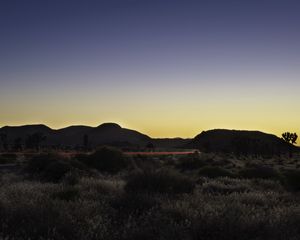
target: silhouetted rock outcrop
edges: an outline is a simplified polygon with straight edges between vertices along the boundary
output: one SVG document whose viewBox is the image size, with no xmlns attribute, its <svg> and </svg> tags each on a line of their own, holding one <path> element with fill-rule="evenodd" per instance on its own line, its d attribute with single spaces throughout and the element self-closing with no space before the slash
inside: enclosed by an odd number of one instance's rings
<svg viewBox="0 0 300 240">
<path fill-rule="evenodd" d="M 213 152 L 234 153 L 240 155 L 258 155 L 279 155 L 282 153 L 286 153 L 290 151 L 299 151 L 299 148 L 287 143 L 281 139 L 274 135 L 256 131 L 231 130 L 219 129 L 214 130 L 204 131 L 193 139 L 186 146 L 190 148 L 195 148 L 201 151 L 206 152 Z"/>
</svg>

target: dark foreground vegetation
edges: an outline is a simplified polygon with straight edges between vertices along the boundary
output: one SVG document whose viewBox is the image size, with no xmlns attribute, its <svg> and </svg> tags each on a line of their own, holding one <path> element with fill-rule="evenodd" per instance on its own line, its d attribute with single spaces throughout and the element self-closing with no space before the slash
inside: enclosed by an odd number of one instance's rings
<svg viewBox="0 0 300 240">
<path fill-rule="evenodd" d="M 117 150 L 109 148 L 102 148 L 91 154 L 79 154 L 69 158 L 55 153 L 43 153 L 33 156 L 27 155 L 20 160 L 13 154 L 0 156 L 0 160 L 3 166 L 1 169 L 0 193 L 0 239 L 78 239 L 82 240 L 95 239 L 152 239 L 193 240 L 220 239 L 259 240 L 300 239 L 300 203 L 299 199 L 300 183 L 300 167 L 298 156 L 270 158 L 234 156 L 229 154 L 192 154 L 185 156 L 125 156 Z"/>
</svg>

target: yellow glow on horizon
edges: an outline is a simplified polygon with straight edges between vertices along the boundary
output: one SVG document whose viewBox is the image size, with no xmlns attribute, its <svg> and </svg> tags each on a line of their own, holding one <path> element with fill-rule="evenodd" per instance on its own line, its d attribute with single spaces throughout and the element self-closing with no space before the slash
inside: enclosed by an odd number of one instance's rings
<svg viewBox="0 0 300 240">
<path fill-rule="evenodd" d="M 200 122 L 196 125 L 194 121 L 187 121 L 186 124 L 182 121 L 166 124 L 157 122 L 139 123 L 138 122 L 132 123 L 126 121 L 110 119 L 108 118 L 102 121 L 87 121 L 83 122 L 77 121 L 67 121 L 61 122 L 57 124 L 49 122 L 33 121 L 29 121 L 25 122 L 21 121 L 14 121 L 9 124 L 0 122 L 1 127 L 7 125 L 13 126 L 17 126 L 31 124 L 44 124 L 48 126 L 53 129 L 58 129 L 66 127 L 73 125 L 83 125 L 95 127 L 103 123 L 108 122 L 113 122 L 118 124 L 122 127 L 138 131 L 149 136 L 153 138 L 172 138 L 176 137 L 187 138 L 192 138 L 204 131 L 215 129 L 228 129 L 258 131 L 276 135 L 276 136 L 281 137 L 281 134 L 286 131 L 297 132 L 297 128 L 286 125 L 283 125 L 277 128 L 273 126 L 269 126 L 262 124 L 258 124 L 255 126 L 248 126 L 244 124 L 223 124 L 213 123 L 212 121 L 206 122 Z"/>
<path fill-rule="evenodd" d="M 280 85 L 269 90 L 270 86 L 250 86 L 238 87 L 234 85 L 225 84 L 221 87 L 213 85 L 197 85 L 195 81 L 189 81 L 190 86 L 178 85 L 161 85 L 148 83 L 146 86 L 137 84 L 129 87 L 124 84 L 119 86 L 104 86 L 100 89 L 85 85 L 64 87 L 34 91 L 21 89 L 14 92 L 4 92 L 0 96 L 0 126 L 10 125 L 43 124 L 55 129 L 66 127 L 72 125 L 80 125 L 97 126 L 105 122 L 115 122 L 123 127 L 136 130 L 155 138 L 172 137 L 193 138 L 203 130 L 220 129 L 256 130 L 281 136 L 284 131 L 297 132 L 300 136 L 300 112 L 295 110 L 300 100 L 297 87 L 288 87 L 289 96 L 281 95 Z"/>
</svg>

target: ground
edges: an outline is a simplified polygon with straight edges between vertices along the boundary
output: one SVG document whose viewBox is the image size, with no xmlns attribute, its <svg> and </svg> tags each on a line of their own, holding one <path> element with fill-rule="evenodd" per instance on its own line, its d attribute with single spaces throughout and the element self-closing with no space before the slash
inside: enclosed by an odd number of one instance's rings
<svg viewBox="0 0 300 240">
<path fill-rule="evenodd" d="M 107 172 L 113 169 L 110 165 L 92 165 L 98 168 L 90 167 L 92 156 L 97 156 L 101 162 L 101 155 L 65 157 L 57 155 L 41 154 L 34 163 L 38 165 L 40 161 L 56 167 L 54 173 L 52 167 L 40 169 L 38 173 L 32 168 L 28 169 L 29 164 L 36 167 L 31 161 L 32 155 L 27 155 L 19 162 L 1 167 L 0 204 L 0 238 L 5 239 L 172 239 L 275 239 L 300 239 L 299 223 L 300 219 L 299 178 L 299 155 L 290 159 L 286 156 L 269 158 L 197 153 L 183 154 L 141 155 L 122 156 L 127 164 L 116 172 Z M 7 158 L 14 162 L 13 155 L 3 155 Z M 76 161 L 86 165 L 79 165 Z"/>
</svg>

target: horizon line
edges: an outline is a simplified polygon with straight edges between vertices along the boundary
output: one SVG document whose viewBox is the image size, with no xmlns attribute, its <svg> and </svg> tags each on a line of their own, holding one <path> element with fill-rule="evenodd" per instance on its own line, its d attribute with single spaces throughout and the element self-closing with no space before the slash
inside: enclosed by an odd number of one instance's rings
<svg viewBox="0 0 300 240">
<path fill-rule="evenodd" d="M 162 136 L 158 137 L 151 137 L 151 134 L 146 134 L 142 132 L 144 131 L 137 130 L 134 128 L 129 128 L 118 123 L 114 122 L 103 122 L 98 125 L 92 125 L 76 124 L 72 124 L 57 128 L 53 127 L 50 126 L 44 123 L 30 123 L 26 124 L 6 125 L 0 125 L 0 129 L 4 128 L 5 127 L 15 127 L 34 126 L 44 126 L 52 130 L 59 130 L 64 129 L 70 127 L 85 127 L 96 128 L 104 124 L 114 124 L 124 129 L 127 129 L 137 131 L 150 137 L 155 139 L 166 138 L 172 139 L 176 138 L 187 139 L 191 139 L 195 137 L 200 134 L 200 133 L 204 131 L 217 130 L 226 130 L 243 131 L 247 131 L 260 132 L 277 136 L 277 137 L 281 137 L 274 133 L 268 132 L 262 131 L 264 130 L 254 129 L 242 129 L 222 128 L 214 128 L 203 130 L 199 130 L 199 132 L 194 135 L 194 137 L 186 137 L 176 136 L 172 137 L 170 136 L 166 137 Z"/>
</svg>

